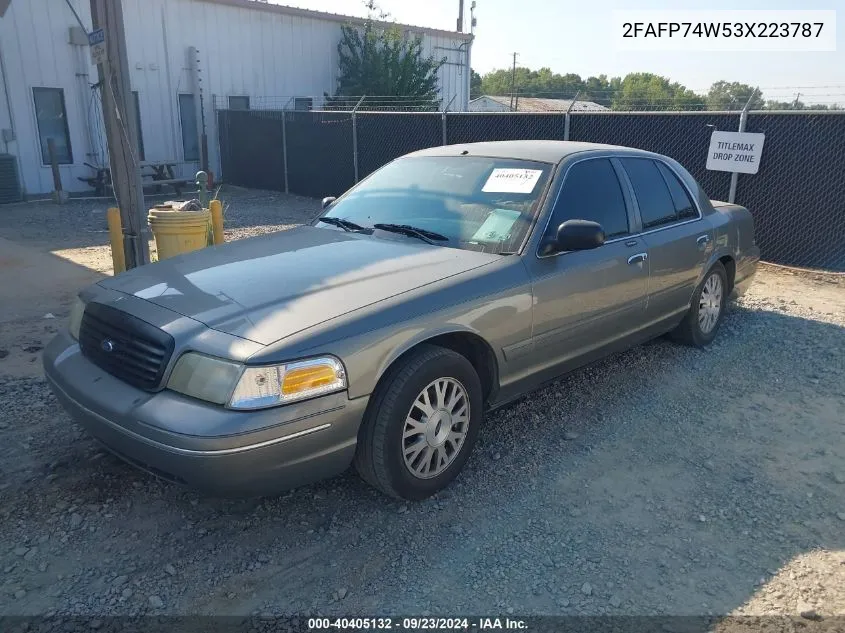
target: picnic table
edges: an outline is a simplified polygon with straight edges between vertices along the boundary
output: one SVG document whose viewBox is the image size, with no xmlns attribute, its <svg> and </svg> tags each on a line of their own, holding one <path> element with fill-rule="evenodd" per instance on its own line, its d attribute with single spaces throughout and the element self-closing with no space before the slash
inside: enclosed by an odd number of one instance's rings
<svg viewBox="0 0 845 633">
<path fill-rule="evenodd" d="M 182 188 L 192 180 L 188 178 L 183 178 L 175 176 L 175 168 L 178 163 L 177 161 L 141 161 L 139 165 L 144 186 L 154 186 L 156 193 L 160 193 L 162 186 L 169 185 L 175 190 L 177 196 L 181 196 Z M 96 192 L 99 197 L 107 194 L 108 190 L 113 188 L 109 166 L 97 166 L 85 163 L 89 167 L 95 171 L 95 175 L 90 177 L 78 177 L 82 181 L 88 183 Z"/>
</svg>

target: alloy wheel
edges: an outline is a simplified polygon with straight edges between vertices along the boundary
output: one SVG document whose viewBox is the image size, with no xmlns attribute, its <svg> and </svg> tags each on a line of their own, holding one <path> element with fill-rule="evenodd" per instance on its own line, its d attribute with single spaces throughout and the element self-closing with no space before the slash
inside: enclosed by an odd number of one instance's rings
<svg viewBox="0 0 845 633">
<path fill-rule="evenodd" d="M 416 477 L 423 479 L 433 478 L 445 471 L 458 455 L 466 439 L 470 417 L 470 401 L 466 390 L 460 382 L 453 378 L 438 378 L 423 389 L 415 399 L 406 417 L 403 431 L 402 446 L 404 462 L 409 471 Z"/>
<path fill-rule="evenodd" d="M 723 286 L 721 278 L 718 274 L 713 273 L 707 279 L 701 292 L 699 301 L 698 320 L 699 328 L 704 335 L 709 334 L 714 328 L 719 318 L 722 307 L 723 290 Z"/>
</svg>

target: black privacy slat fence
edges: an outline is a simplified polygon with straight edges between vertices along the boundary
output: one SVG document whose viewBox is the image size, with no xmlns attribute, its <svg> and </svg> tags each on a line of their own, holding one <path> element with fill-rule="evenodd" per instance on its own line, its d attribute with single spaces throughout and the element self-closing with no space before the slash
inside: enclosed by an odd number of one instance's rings
<svg viewBox="0 0 845 633">
<path fill-rule="evenodd" d="M 845 271 L 845 115 L 815 114 L 787 115 L 765 114 L 750 114 L 745 131 L 766 133 L 760 171 L 755 175 L 739 175 L 736 198 L 738 203 L 748 206 L 754 214 L 757 228 L 757 240 L 766 261 Z"/>
<path fill-rule="evenodd" d="M 604 143 L 638 148 L 659 153 L 673 158 L 682 164 L 696 179 L 712 199 L 727 200 L 730 184 L 730 174 L 726 172 L 708 171 L 705 166 L 711 131 L 737 131 L 739 123 L 739 114 L 715 114 L 703 113 L 660 114 L 618 113 L 573 115 L 570 132 L 570 140 Z"/>
<path fill-rule="evenodd" d="M 358 137 L 358 153 L 359 177 L 363 178 L 390 161 L 407 153 L 433 146 L 442 144 L 443 134 L 442 117 L 440 113 L 373 113 L 367 116 L 356 114 L 356 130 Z"/>
<path fill-rule="evenodd" d="M 349 113 L 319 112 L 303 112 L 286 112 L 284 135 L 287 141 L 287 171 L 290 192 L 313 197 L 340 194 L 355 183 L 351 148 L 353 143 L 352 119 Z"/>
<path fill-rule="evenodd" d="M 281 122 L 282 112 L 261 112 L 262 116 L 256 116 L 256 112 L 236 110 L 218 112 L 218 131 L 221 150 L 221 169 L 230 183 L 246 187 L 275 190 L 284 190 L 284 156 L 283 127 Z"/>
<path fill-rule="evenodd" d="M 530 113 L 522 113 L 515 116 L 511 113 L 455 113 L 447 115 L 447 124 L 448 140 L 449 144 L 505 140 L 529 140 L 534 139 L 565 140 L 565 117 L 559 113 L 538 114 Z"/>
<path fill-rule="evenodd" d="M 541 113 L 337 112 L 274 110 L 219 110 L 217 114 L 222 178 L 227 183 L 318 197 L 340 194 L 384 164 L 408 152 L 436 145 L 496 140 L 541 139 L 584 141 L 622 145 L 659 152 L 677 160 L 695 176 L 712 199 L 728 200 L 731 174 L 705 169 L 711 131 L 737 131 L 740 113 L 708 112 L 603 112 Z M 749 208 L 754 216 L 763 259 L 775 263 L 845 272 L 845 112 L 790 112 L 753 112 L 748 115 L 745 131 L 766 133 L 763 154 L 758 174 L 739 174 L 735 202 Z"/>
</svg>

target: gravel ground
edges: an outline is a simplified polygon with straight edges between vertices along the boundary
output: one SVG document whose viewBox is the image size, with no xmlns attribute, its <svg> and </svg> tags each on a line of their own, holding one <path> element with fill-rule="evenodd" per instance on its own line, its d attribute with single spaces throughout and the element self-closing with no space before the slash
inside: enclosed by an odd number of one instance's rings
<svg viewBox="0 0 845 633">
<path fill-rule="evenodd" d="M 0 236 L 53 250 L 91 246 L 107 248 L 108 234 L 105 216 L 108 208 L 115 203 L 102 199 L 73 199 L 61 206 L 45 201 L 0 206 Z M 318 214 L 320 209 L 320 202 L 314 199 L 268 191 L 252 190 L 227 185 L 218 193 L 224 204 L 225 233 L 227 241 L 290 227 Z M 149 197 L 148 204 L 160 203 L 168 198 L 163 196 Z"/>
<path fill-rule="evenodd" d="M 487 418 L 475 451 L 460 479 L 437 497 L 418 504 L 399 504 L 371 490 L 351 473 L 274 498 L 241 501 L 206 498 L 139 473 L 109 455 L 69 421 L 37 372 L 9 372 L 6 358 L 0 366 L 0 614 L 64 614 L 458 614 L 804 614 L 805 618 L 845 615 L 845 277 L 800 274 L 764 266 L 749 294 L 731 306 L 716 342 L 704 352 L 657 340 L 571 375 Z M 75 202 L 65 207 L 0 209 L 0 236 L 41 249 L 94 249 L 91 259 L 102 262 L 104 214 L 94 203 Z M 288 227 L 318 212 L 318 201 L 269 193 L 226 190 L 228 239 Z M 18 323 L 6 323 L 0 333 L 0 349 L 14 347 Z M 39 324 L 39 342 L 56 326 Z M 65 313 L 61 304 L 55 308 L 59 326 Z"/>
</svg>

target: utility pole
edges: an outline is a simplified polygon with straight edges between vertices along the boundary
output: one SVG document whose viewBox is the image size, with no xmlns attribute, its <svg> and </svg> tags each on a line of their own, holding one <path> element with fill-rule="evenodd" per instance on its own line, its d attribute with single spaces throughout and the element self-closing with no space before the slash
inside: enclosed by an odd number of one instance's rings
<svg viewBox="0 0 845 633">
<path fill-rule="evenodd" d="M 511 85 L 510 94 L 511 92 L 510 107 L 511 111 L 514 111 L 514 102 L 515 82 L 515 78 L 516 68 L 518 53 L 514 51 L 513 56 L 512 72 L 511 81 Z"/>
<path fill-rule="evenodd" d="M 464 0 L 459 0 L 459 13 L 457 21 L 457 32 L 463 32 L 463 27 L 464 5 Z"/>
<path fill-rule="evenodd" d="M 104 28 L 106 51 L 106 60 L 97 66 L 102 100 L 102 109 L 108 145 L 111 177 L 121 216 L 126 267 L 130 269 L 149 262 L 148 244 L 143 232 L 142 220 L 145 216 L 145 203 L 137 150 L 138 144 L 134 101 L 131 97 L 131 88 L 121 0 L 90 0 L 93 29 Z"/>
<path fill-rule="evenodd" d="M 752 101 L 755 95 L 755 91 L 752 91 L 752 95 L 748 99 L 741 112 L 738 131 L 741 133 L 745 132 L 748 116 Z M 728 202 L 732 204 L 736 201 L 735 200 L 738 182 L 738 172 L 732 172 L 728 197 Z"/>
<path fill-rule="evenodd" d="M 192 91 L 194 95 L 197 129 L 197 137 L 199 140 L 199 155 L 200 169 L 208 173 L 208 145 L 205 121 L 204 102 L 199 55 L 199 51 L 192 46 L 188 48 L 188 66 L 191 72 Z"/>
<path fill-rule="evenodd" d="M 801 94 L 799 91 L 796 95 L 795 101 L 793 103 L 793 109 L 797 109 L 798 107 L 798 105 Z"/>
</svg>

